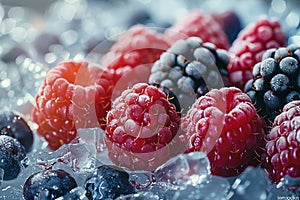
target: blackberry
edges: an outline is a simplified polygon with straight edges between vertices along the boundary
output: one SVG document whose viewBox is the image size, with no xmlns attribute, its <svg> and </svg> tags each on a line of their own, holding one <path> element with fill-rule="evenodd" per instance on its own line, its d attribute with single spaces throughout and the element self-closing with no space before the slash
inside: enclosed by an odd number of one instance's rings
<svg viewBox="0 0 300 200">
<path fill-rule="evenodd" d="M 175 43 L 165 52 L 161 55 L 159 60 L 156 61 L 152 67 L 149 79 L 150 84 L 156 83 L 169 88 L 176 95 L 184 113 L 195 101 L 199 97 L 205 94 L 212 88 L 218 89 L 229 84 L 228 77 L 227 66 L 229 59 L 226 50 L 221 49 L 217 49 L 215 45 L 211 43 L 203 43 L 201 39 L 197 37 L 190 37 L 185 40 L 180 40 Z"/>
<path fill-rule="evenodd" d="M 263 55 L 262 61 L 258 63 L 254 66 L 252 71 L 253 77 L 245 86 L 244 90 L 252 100 L 254 104 L 260 115 L 260 116 L 264 117 L 268 125 L 271 125 L 275 118 L 281 111 L 284 105 L 294 100 L 300 100 L 300 83 L 299 79 L 300 75 L 300 59 L 299 54 L 300 50 L 300 46 L 290 45 L 290 46 L 267 50 Z"/>
<path fill-rule="evenodd" d="M 111 199 L 115 199 L 121 195 L 125 195 L 134 193 L 135 191 L 134 187 L 133 187 L 129 181 L 129 174 L 125 171 L 119 168 L 114 167 L 112 166 L 104 165 L 97 168 L 94 174 L 85 181 L 85 188 L 87 192 L 86 195 L 88 199 L 92 200 Z"/>
</svg>

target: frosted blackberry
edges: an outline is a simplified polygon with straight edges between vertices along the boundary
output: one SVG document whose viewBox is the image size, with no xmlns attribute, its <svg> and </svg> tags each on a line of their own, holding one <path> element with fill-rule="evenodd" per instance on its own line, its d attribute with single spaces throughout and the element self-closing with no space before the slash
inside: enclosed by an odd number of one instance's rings
<svg viewBox="0 0 300 200">
<path fill-rule="evenodd" d="M 151 70 L 151 74 L 149 78 L 149 83 L 152 84 L 156 83 L 169 88 L 177 97 L 181 107 L 183 109 L 183 113 L 195 102 L 196 98 L 204 95 L 212 88 L 218 89 L 229 83 L 228 78 L 227 65 L 229 61 L 227 51 L 222 49 L 217 49 L 215 45 L 211 43 L 203 43 L 201 39 L 197 37 L 191 37 L 185 40 L 180 40 L 175 43 L 165 52 L 160 57 L 160 59 L 155 62 Z"/>
<path fill-rule="evenodd" d="M 300 51 L 300 46 L 291 45 L 287 47 L 283 47 L 276 49 L 273 48 L 266 51 L 263 55 L 262 61 L 258 63 L 254 66 L 252 71 L 253 77 L 245 86 L 245 91 L 252 100 L 256 108 L 261 116 L 265 118 L 267 123 L 271 125 L 275 118 L 281 111 L 284 105 L 294 100 L 300 100 L 300 59 L 299 55 Z"/>
</svg>

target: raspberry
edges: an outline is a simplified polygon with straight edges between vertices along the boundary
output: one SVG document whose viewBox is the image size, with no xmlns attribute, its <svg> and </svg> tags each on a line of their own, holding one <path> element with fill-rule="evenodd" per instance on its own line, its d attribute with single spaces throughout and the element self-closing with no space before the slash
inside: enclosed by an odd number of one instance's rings
<svg viewBox="0 0 300 200">
<path fill-rule="evenodd" d="M 69 61 L 67 62 L 62 62 L 48 72 L 41 88 L 36 98 L 36 106 L 33 112 L 33 120 L 37 123 L 38 127 L 37 132 L 47 140 L 50 148 L 54 150 L 61 146 L 63 144 L 67 144 L 76 137 L 76 128 L 95 127 L 99 126 L 104 129 L 106 124 L 105 119 L 106 115 L 111 106 L 111 92 L 113 84 L 113 79 L 107 71 L 105 72 L 99 68 L 90 66 L 87 62 L 75 62 Z"/>
<path fill-rule="evenodd" d="M 233 87 L 228 88 L 214 89 L 198 99 L 182 120 L 181 128 L 185 133 L 188 141 L 187 148 L 187 152 L 201 151 L 206 153 L 211 163 L 212 174 L 226 177 L 238 175 L 248 166 L 254 166 L 258 165 L 264 144 L 264 136 L 263 121 L 257 113 L 249 97 L 237 88 Z"/>
<path fill-rule="evenodd" d="M 274 182 L 278 183 L 285 175 L 289 175 L 291 177 L 300 177 L 300 162 L 299 164 L 300 156 L 300 101 L 296 100 L 285 105 L 281 114 L 276 117 L 274 121 L 272 129 L 268 135 L 268 139 L 266 145 L 266 152 L 267 156 L 263 163 L 268 172 L 270 177 Z"/>
<path fill-rule="evenodd" d="M 253 69 L 253 78 L 248 81 L 245 87 L 245 91 L 250 97 L 257 110 L 261 117 L 263 117 L 268 124 L 271 125 L 275 118 L 281 111 L 285 104 L 289 103 L 291 101 L 300 99 L 300 83 L 299 79 L 300 75 L 300 46 L 292 45 L 287 47 L 283 47 L 276 49 L 270 49 L 266 51 L 263 55 L 262 61 L 256 64 Z"/>
<path fill-rule="evenodd" d="M 286 46 L 285 36 L 278 21 L 274 21 L 264 17 L 260 17 L 254 22 L 245 27 L 239 34 L 237 39 L 233 43 L 229 50 L 230 56 L 230 62 L 228 66 L 228 70 L 230 75 L 230 80 L 233 85 L 243 90 L 245 84 L 248 80 L 252 78 L 252 70 L 255 64 L 261 61 L 263 53 L 267 50 L 271 48 L 276 48 Z"/>
<path fill-rule="evenodd" d="M 191 12 L 181 20 L 176 23 L 165 31 L 164 36 L 173 43 L 181 39 L 186 39 L 193 36 L 202 38 L 203 42 L 210 42 L 214 44 L 219 48 L 224 49 L 228 49 L 229 45 L 228 39 L 225 33 L 219 23 L 214 20 L 212 16 L 203 12 L 198 10 L 195 10 Z"/>
<path fill-rule="evenodd" d="M 128 168 L 130 170 L 143 170 L 152 171 L 176 153 L 173 148 L 176 144 L 176 150 L 180 150 L 179 144 L 176 142 L 177 134 L 179 127 L 180 116 L 177 114 L 175 105 L 171 104 L 168 100 L 168 98 L 161 88 L 143 83 L 137 83 L 133 87 L 122 92 L 121 96 L 114 100 L 112 105 L 112 109 L 108 112 L 107 119 L 106 135 L 107 137 L 106 141 L 110 157 L 114 163 L 120 166 Z"/>
<path fill-rule="evenodd" d="M 152 30 L 141 25 L 137 25 L 130 28 L 129 31 L 122 35 L 118 40 L 111 48 L 109 52 L 103 57 L 102 61 L 102 65 L 106 67 L 115 69 L 129 65 L 128 66 L 134 67 L 139 65 L 152 63 L 159 58 L 160 54 L 166 50 L 169 46 L 168 42 L 164 39 L 162 35 Z"/>
<path fill-rule="evenodd" d="M 182 108 L 182 113 L 186 113 L 188 109 L 195 101 L 195 99 L 203 95 L 213 88 L 220 88 L 228 84 L 228 78 L 227 66 L 229 59 L 226 50 L 218 49 L 211 43 L 203 43 L 201 39 L 197 37 L 190 37 L 185 40 L 179 40 L 170 47 L 167 52 L 165 52 L 161 55 L 159 60 L 155 62 L 151 70 L 151 74 L 149 78 L 149 83 L 152 84 L 154 83 L 159 84 L 172 90 L 177 97 Z"/>
</svg>

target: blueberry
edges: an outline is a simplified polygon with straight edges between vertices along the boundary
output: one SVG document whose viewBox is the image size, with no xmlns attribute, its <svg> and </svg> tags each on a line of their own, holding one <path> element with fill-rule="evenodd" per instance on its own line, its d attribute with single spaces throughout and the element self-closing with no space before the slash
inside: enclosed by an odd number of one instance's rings
<svg viewBox="0 0 300 200">
<path fill-rule="evenodd" d="M 253 81 L 253 85 L 252 88 L 256 91 L 258 92 L 263 91 L 265 90 L 266 86 L 265 80 L 262 78 L 258 78 L 260 79 L 257 79 Z"/>
<path fill-rule="evenodd" d="M 287 91 L 288 88 L 290 84 L 289 76 L 288 78 L 286 75 L 282 74 L 278 74 L 276 75 L 272 78 L 270 82 L 271 88 L 273 91 L 278 93 Z"/>
<path fill-rule="evenodd" d="M 28 152 L 32 149 L 33 141 L 33 135 L 32 131 L 24 119 L 18 115 L 17 115 L 12 112 L 1 112 L 0 115 L 0 135 L 7 135 L 17 139 L 25 148 L 26 152 Z"/>
<path fill-rule="evenodd" d="M 299 68 L 299 64 L 297 60 L 295 58 L 291 57 L 285 57 L 287 58 L 283 58 L 279 65 L 280 69 L 284 74 L 291 75 L 295 74 L 298 70 Z"/>
<path fill-rule="evenodd" d="M 261 62 L 260 71 L 261 76 L 263 76 L 265 78 L 269 78 L 273 76 L 277 71 L 277 62 L 272 58 L 268 58 L 266 59 Z"/>
<path fill-rule="evenodd" d="M 246 92 L 249 92 L 251 90 L 252 90 L 253 81 L 255 80 L 251 79 L 250 80 L 249 79 L 245 85 L 244 90 L 244 92 L 248 93 Z"/>
<path fill-rule="evenodd" d="M 277 62 L 280 62 L 281 60 L 282 59 L 288 56 L 289 56 L 289 51 L 288 49 L 284 47 L 281 47 L 279 48 L 275 51 L 274 58 Z"/>
<path fill-rule="evenodd" d="M 74 178 L 68 173 L 63 170 L 59 169 L 57 170 L 47 170 L 38 172 L 31 175 L 26 181 L 23 188 L 23 197 L 27 200 L 32 200 L 36 199 L 43 200 L 50 200 L 55 199 L 66 194 L 74 188 L 78 186 Z"/>
<path fill-rule="evenodd" d="M 260 75 L 261 62 L 259 62 L 255 64 L 252 70 L 252 73 L 253 77 L 256 77 Z"/>
<path fill-rule="evenodd" d="M 282 100 L 277 96 L 270 90 L 268 90 L 264 95 L 264 102 L 266 106 L 269 110 L 279 110 L 282 106 Z"/>
<path fill-rule="evenodd" d="M 0 135 L 0 168 L 4 170 L 4 175 L 3 179 L 6 180 L 11 180 L 16 178 L 20 172 L 21 168 L 21 163 L 20 163 L 25 157 L 26 156 L 24 147 L 15 139 L 11 137 L 4 135 Z"/>
<path fill-rule="evenodd" d="M 294 100 L 300 100 L 300 93 L 297 91 L 291 91 L 291 92 L 287 94 L 285 103 L 288 103 Z"/>
<path fill-rule="evenodd" d="M 266 50 L 263 54 L 262 60 L 264 60 L 268 58 L 274 58 L 275 53 L 277 49 L 276 48 L 273 48 Z"/>
<path fill-rule="evenodd" d="M 117 198 L 121 195 L 131 194 L 135 192 L 134 188 L 129 181 L 129 174 L 123 170 L 112 166 L 104 165 L 97 168 L 94 174 L 85 181 L 85 187 L 87 192 L 86 195 L 90 200 L 113 199 Z"/>
</svg>

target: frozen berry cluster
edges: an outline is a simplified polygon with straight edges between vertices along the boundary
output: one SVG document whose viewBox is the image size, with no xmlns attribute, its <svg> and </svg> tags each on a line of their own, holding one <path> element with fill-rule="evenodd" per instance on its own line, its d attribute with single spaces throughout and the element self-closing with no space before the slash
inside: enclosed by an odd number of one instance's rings
<svg viewBox="0 0 300 200">
<path fill-rule="evenodd" d="M 115 199 L 121 196 L 137 193 L 136 188 L 130 180 L 128 171 L 145 171 L 152 172 L 172 158 L 180 154 L 184 155 L 194 152 L 204 152 L 211 166 L 210 174 L 222 177 L 234 177 L 240 175 L 249 167 L 258 167 L 266 171 L 272 181 L 277 184 L 284 177 L 300 178 L 300 47 L 296 44 L 286 45 L 286 38 L 279 21 L 267 18 L 259 18 L 252 23 L 243 27 L 236 27 L 240 22 L 237 15 L 230 13 L 219 15 L 198 10 L 190 12 L 187 16 L 176 22 L 162 32 L 144 25 L 133 25 L 117 39 L 105 54 L 99 55 L 98 64 L 89 60 L 81 61 L 73 59 L 63 60 L 49 69 L 35 97 L 35 103 L 31 112 L 31 128 L 21 116 L 11 112 L 0 113 L 0 173 L 5 181 L 16 179 L 26 166 L 24 162 L 27 153 L 33 153 L 33 139 L 46 141 L 48 151 L 52 152 L 81 142 L 79 129 L 99 128 L 103 131 L 104 145 L 111 163 L 107 164 L 100 159 L 94 171 L 78 181 L 75 177 L 76 170 L 72 172 L 47 166 L 27 178 L 23 186 L 23 198 L 28 199 L 41 199 L 78 198 L 78 187 L 84 188 L 84 198 L 89 199 Z M 103 150 L 96 149 L 96 154 Z M 231 28 L 237 31 L 232 34 Z M 101 137 L 90 134 L 90 137 Z M 87 149 L 94 144 L 89 143 Z"/>
</svg>

